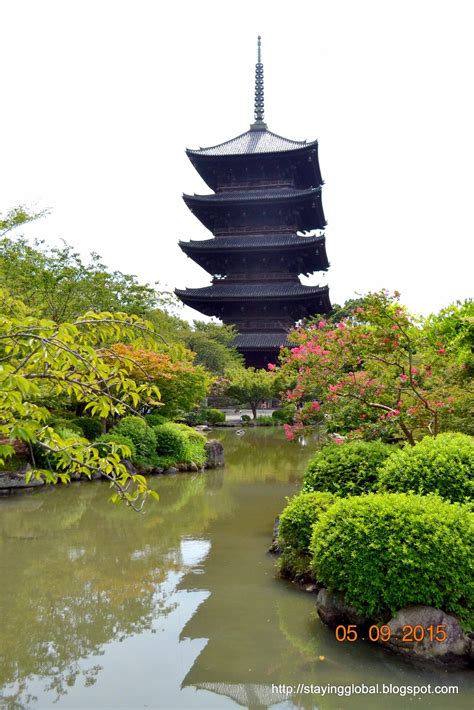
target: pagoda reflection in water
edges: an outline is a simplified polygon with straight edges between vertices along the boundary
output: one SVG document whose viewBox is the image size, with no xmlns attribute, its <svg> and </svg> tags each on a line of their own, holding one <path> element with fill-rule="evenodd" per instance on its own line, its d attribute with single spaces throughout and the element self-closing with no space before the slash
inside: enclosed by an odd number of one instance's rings
<svg viewBox="0 0 474 710">
<path fill-rule="evenodd" d="M 287 344 L 287 334 L 297 320 L 318 313 L 327 313 L 331 309 L 328 287 L 302 285 L 298 275 L 328 270 L 324 233 L 325 221 L 321 199 L 322 180 L 319 165 L 317 140 L 310 142 L 289 140 L 269 131 L 264 119 L 263 65 L 261 59 L 261 42 L 259 36 L 256 68 L 254 122 L 247 132 L 216 146 L 186 151 L 194 167 L 214 193 L 207 195 L 184 195 L 184 201 L 191 211 L 214 236 L 208 240 L 180 242 L 181 250 L 213 276 L 212 285 L 202 288 L 176 289 L 176 293 L 184 303 L 206 315 L 220 318 L 224 323 L 235 325 L 239 333 L 234 343 L 244 356 L 247 366 L 264 367 L 276 360 L 280 346 Z"/>
</svg>

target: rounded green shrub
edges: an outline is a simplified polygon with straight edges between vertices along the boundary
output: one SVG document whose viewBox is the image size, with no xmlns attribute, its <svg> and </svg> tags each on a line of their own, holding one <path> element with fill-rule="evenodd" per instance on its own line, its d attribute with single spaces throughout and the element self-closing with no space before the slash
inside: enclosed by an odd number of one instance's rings
<svg viewBox="0 0 474 710">
<path fill-rule="evenodd" d="M 460 502 L 472 498 L 474 485 L 474 441 L 470 436 L 459 433 L 446 433 L 433 437 L 427 436 L 414 446 L 408 446 L 394 452 L 381 466 L 378 477 L 380 490 L 391 492 L 405 492 L 412 491 L 419 494 L 436 493 L 447 500 L 454 502 Z"/>
<path fill-rule="evenodd" d="M 156 437 L 154 429 L 147 426 L 146 422 L 141 417 L 135 416 L 126 416 L 111 430 L 115 434 L 119 434 L 128 438 L 133 442 L 136 452 L 133 463 L 139 466 L 153 466 L 156 460 Z"/>
<path fill-rule="evenodd" d="M 472 574 L 472 552 L 474 540 L 474 516 L 465 505 L 449 503 L 434 495 L 422 496 L 399 493 L 395 494 L 372 494 L 339 499 L 323 513 L 314 527 L 310 549 L 313 555 L 312 568 L 315 578 L 331 590 L 342 592 L 346 601 L 361 614 L 371 618 L 382 619 L 408 605 L 417 604 L 433 606 L 458 615 L 466 628 L 474 621 L 474 582 Z"/>
<path fill-rule="evenodd" d="M 280 519 L 278 537 L 279 545 L 283 552 L 288 551 L 300 554 L 309 554 L 310 546 L 314 524 L 319 518 L 322 512 L 326 511 L 334 502 L 336 498 L 333 494 L 326 492 L 303 492 L 288 500 L 288 504 L 281 514 Z"/>
<path fill-rule="evenodd" d="M 307 492 L 312 491 L 327 491 L 339 496 L 358 495 L 373 491 L 377 485 L 377 470 L 393 450 L 392 447 L 379 441 L 368 442 L 362 441 L 354 441 L 340 444 L 332 443 L 325 446 L 312 458 L 307 467 L 304 477 L 303 490 Z"/>
<path fill-rule="evenodd" d="M 225 413 L 217 408 L 206 408 L 199 411 L 198 414 L 198 424 L 203 423 L 207 423 L 211 425 L 214 425 L 225 421 Z"/>
<path fill-rule="evenodd" d="M 131 453 L 130 457 L 132 461 L 136 458 L 136 448 L 131 438 L 113 431 L 109 433 L 101 435 L 93 444 L 101 456 L 107 456 L 111 451 L 111 447 L 106 444 L 124 445 L 130 448 Z"/>
<path fill-rule="evenodd" d="M 242 414 L 240 418 L 242 423 L 246 423 L 251 421 L 252 417 L 246 414 Z"/>
<path fill-rule="evenodd" d="M 152 412 L 154 413 L 146 414 L 144 418 L 147 424 L 151 427 L 158 426 L 164 424 L 168 421 L 166 417 L 158 413 Z"/>
<path fill-rule="evenodd" d="M 181 424 L 170 422 L 153 428 L 156 443 L 155 450 L 159 457 L 163 457 L 167 459 L 171 459 L 176 463 L 185 461 L 187 439 L 185 431 L 183 431 L 183 427 L 187 427 Z"/>
<path fill-rule="evenodd" d="M 102 426 L 102 421 L 97 417 L 80 416 L 82 417 L 76 417 L 70 422 L 77 427 L 79 427 L 85 437 L 91 441 L 93 441 L 99 437 L 103 431 Z"/>
</svg>

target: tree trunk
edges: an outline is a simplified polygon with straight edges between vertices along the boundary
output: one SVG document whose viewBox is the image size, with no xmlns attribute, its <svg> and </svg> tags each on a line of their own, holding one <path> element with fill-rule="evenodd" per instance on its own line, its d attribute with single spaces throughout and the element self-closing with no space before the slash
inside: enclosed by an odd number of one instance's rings
<svg viewBox="0 0 474 710">
<path fill-rule="evenodd" d="M 253 415 L 253 419 L 256 420 L 257 416 L 257 405 L 253 403 L 250 403 L 251 410 Z"/>
</svg>

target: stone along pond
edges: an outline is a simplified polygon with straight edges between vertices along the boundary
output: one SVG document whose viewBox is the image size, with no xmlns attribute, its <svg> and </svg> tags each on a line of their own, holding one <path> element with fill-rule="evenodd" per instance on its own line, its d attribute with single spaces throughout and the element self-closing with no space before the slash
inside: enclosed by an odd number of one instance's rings
<svg viewBox="0 0 474 710">
<path fill-rule="evenodd" d="M 471 674 L 415 669 L 367 643 L 343 644 L 315 616 L 314 596 L 274 577 L 275 558 L 267 554 L 274 518 L 282 509 L 286 497 L 296 492 L 305 464 L 317 445 L 309 440 L 306 446 L 286 442 L 280 429 L 248 429 L 240 439 L 233 430 L 216 432 L 226 448 L 226 468 L 152 479 L 162 498 L 159 503 L 150 503 L 142 516 L 109 503 L 106 483 L 75 484 L 0 500 L 1 548 L 1 706 L 7 708 L 163 708 L 320 708 L 326 710 L 380 708 L 471 708 L 473 685 Z M 420 698 L 371 696 L 303 695 L 288 698 L 271 685 L 324 684 L 459 685 L 459 695 L 446 697 L 431 695 Z"/>
</svg>

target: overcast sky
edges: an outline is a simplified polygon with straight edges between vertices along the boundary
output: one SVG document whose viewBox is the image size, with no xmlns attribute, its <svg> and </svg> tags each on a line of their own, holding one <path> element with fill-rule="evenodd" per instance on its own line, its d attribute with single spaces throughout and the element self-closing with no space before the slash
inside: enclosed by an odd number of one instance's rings
<svg viewBox="0 0 474 710">
<path fill-rule="evenodd" d="M 56 243 L 63 237 L 85 255 L 92 250 L 101 254 L 108 265 L 170 288 L 208 286 L 210 277 L 179 250 L 177 240 L 205 238 L 211 235 L 188 211 L 180 194 L 209 192 L 184 153 L 185 147 L 211 146 L 246 131 L 253 118 L 253 85 L 257 35 L 261 33 L 265 76 L 265 118 L 271 131 L 295 140 L 318 139 L 321 169 L 324 180 L 323 203 L 327 221 L 326 244 L 331 267 L 327 274 L 315 274 L 304 283 L 329 284 L 332 301 L 340 303 L 357 292 L 387 288 L 401 290 L 403 301 L 418 313 L 430 313 L 455 300 L 472 296 L 474 157 L 474 3 L 469 0 L 397 0 L 229 1 L 93 0 L 2 0 L 0 7 L 2 88 L 0 196 L 2 213 L 20 203 L 51 210 L 51 215 L 24 232 Z M 185 309 L 186 317 L 201 317 L 194 310 Z"/>
</svg>

